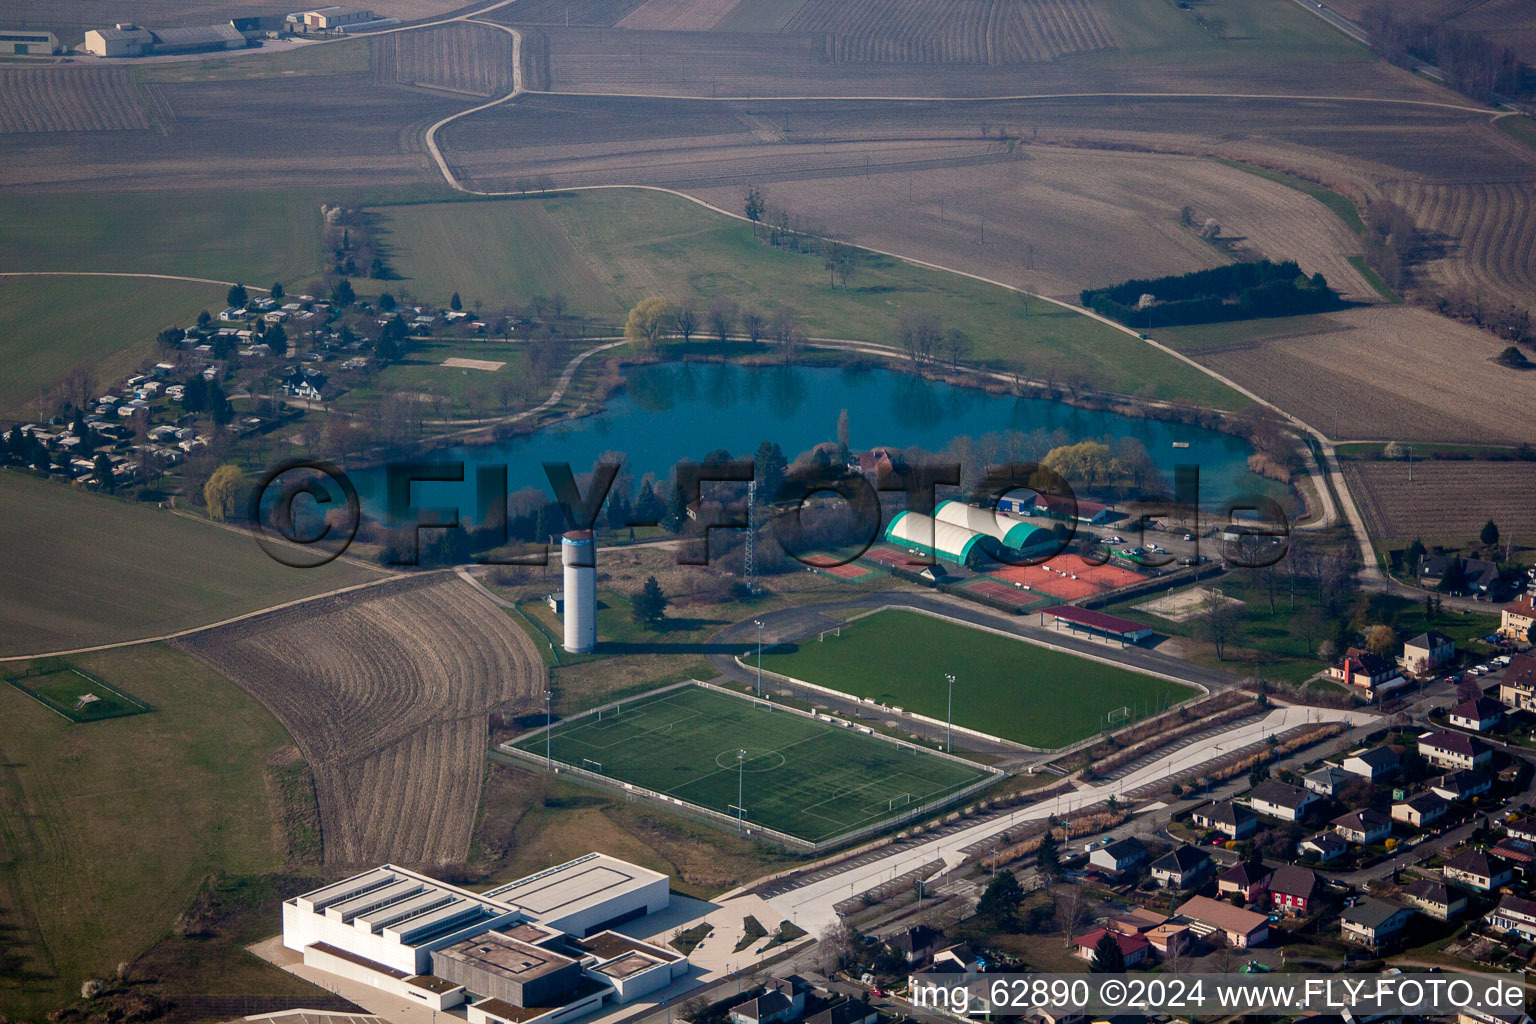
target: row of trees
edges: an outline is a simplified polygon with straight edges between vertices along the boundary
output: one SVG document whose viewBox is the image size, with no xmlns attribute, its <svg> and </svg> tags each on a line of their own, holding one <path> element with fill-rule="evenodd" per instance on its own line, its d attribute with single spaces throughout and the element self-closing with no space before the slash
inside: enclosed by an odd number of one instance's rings
<svg viewBox="0 0 1536 1024">
<path fill-rule="evenodd" d="M 1362 23 L 1377 50 L 1394 63 L 1410 65 L 1413 57 L 1435 66 L 1444 74 L 1447 84 L 1468 96 L 1483 102 L 1495 102 L 1499 95 L 1514 96 L 1524 92 L 1524 69 L 1516 52 L 1511 48 L 1481 35 L 1445 24 L 1397 16 L 1389 3 L 1375 3 L 1364 12 Z"/>
<path fill-rule="evenodd" d="M 665 298 L 654 296 L 640 300 L 627 316 L 625 327 L 625 339 L 646 349 L 652 349 L 669 337 L 681 336 L 686 344 L 702 329 L 707 329 L 714 338 L 723 344 L 740 335 L 753 345 L 768 339 L 786 362 L 809 340 L 798 311 L 792 306 L 780 304 L 767 314 L 753 306 L 743 308 L 727 296 L 716 297 L 702 310 L 697 299 L 687 298 L 675 303 Z"/>
</svg>

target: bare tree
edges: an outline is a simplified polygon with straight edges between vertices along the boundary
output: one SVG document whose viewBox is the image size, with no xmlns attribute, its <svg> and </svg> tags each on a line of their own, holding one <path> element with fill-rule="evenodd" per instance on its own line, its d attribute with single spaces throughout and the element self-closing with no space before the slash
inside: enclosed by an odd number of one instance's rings
<svg viewBox="0 0 1536 1024">
<path fill-rule="evenodd" d="M 709 326 L 722 344 L 728 341 L 730 333 L 734 328 L 739 311 L 735 301 L 726 296 L 717 296 L 711 301 L 707 316 Z"/>
<path fill-rule="evenodd" d="M 741 325 L 750 342 L 755 344 L 761 339 L 765 325 L 765 318 L 761 311 L 755 307 L 747 307 L 741 314 Z"/>
<path fill-rule="evenodd" d="M 1053 886 L 1054 904 L 1054 918 L 1058 929 L 1064 934 L 1064 945 L 1070 948 L 1074 937 L 1086 914 L 1085 898 L 1080 886 L 1067 884 Z"/>
<path fill-rule="evenodd" d="M 690 297 L 682 300 L 676 305 L 673 317 L 674 326 L 681 335 L 686 343 L 691 340 L 691 335 L 698 329 L 700 320 L 694 299 Z"/>
<path fill-rule="evenodd" d="M 806 340 L 806 333 L 800 325 L 798 313 L 793 306 L 781 305 L 774 310 L 768 326 L 768 335 L 778 348 L 783 361 L 787 364 L 795 352 Z"/>
<path fill-rule="evenodd" d="M 906 310 L 899 317 L 897 327 L 897 339 L 900 346 L 914 365 L 921 366 L 930 362 L 941 337 L 940 321 L 936 314 L 923 310 Z"/>
<path fill-rule="evenodd" d="M 1240 630 L 1244 605 L 1240 602 L 1224 597 L 1212 591 L 1207 600 L 1206 610 L 1200 622 L 1199 635 L 1214 647 L 1218 660 L 1223 660 L 1227 645 L 1235 640 Z"/>
<path fill-rule="evenodd" d="M 945 333 L 944 343 L 950 359 L 952 371 L 958 369 L 958 363 L 968 355 L 973 347 L 973 342 L 967 333 L 958 329 L 953 328 Z"/>
</svg>

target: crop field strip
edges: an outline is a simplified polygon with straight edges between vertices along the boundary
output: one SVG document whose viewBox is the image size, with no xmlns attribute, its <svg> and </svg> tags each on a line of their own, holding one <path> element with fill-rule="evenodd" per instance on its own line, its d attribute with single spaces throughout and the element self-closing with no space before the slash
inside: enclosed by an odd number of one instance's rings
<svg viewBox="0 0 1536 1024">
<path fill-rule="evenodd" d="M 822 722 L 762 702 L 691 686 L 625 702 L 618 708 L 556 726 L 550 737 L 553 759 L 731 816 L 738 796 L 737 750 L 748 751 L 741 776 L 746 821 L 815 842 L 823 842 L 987 778 L 987 772 L 921 750 Z M 524 738 L 519 748 L 542 756 L 546 738 L 541 732 Z"/>
<path fill-rule="evenodd" d="M 462 859 L 467 854 L 483 773 L 487 715 L 494 707 L 529 704 L 544 678 L 542 662 L 528 637 L 472 587 L 450 576 L 431 575 L 389 583 L 361 594 L 340 596 L 190 637 L 177 645 L 246 689 L 284 724 L 314 772 L 328 865 L 392 860 L 409 863 Z"/>
<path fill-rule="evenodd" d="M 1343 461 L 1341 465 L 1373 540 L 1407 542 L 1417 537 L 1428 543 L 1458 543 L 1475 537 L 1490 518 L 1498 525 L 1502 537 L 1512 537 L 1517 545 L 1536 545 L 1536 464 L 1528 462 L 1452 461 L 1414 459 L 1411 484 L 1406 461 Z"/>
<path fill-rule="evenodd" d="M 617 23 L 617 27 L 628 30 L 643 30 L 660 29 L 694 31 L 711 30 L 736 4 L 737 0 L 648 0 Z"/>
<path fill-rule="evenodd" d="M 1058 748 L 1100 731 L 1105 713 L 1123 707 L 1148 709 L 1168 706 L 1198 694 L 1196 688 L 915 612 L 885 610 L 843 626 L 840 636 L 813 638 L 793 646 L 779 645 L 763 655 L 764 669 L 861 698 L 870 698 L 941 722 L 946 720 L 948 695 L 945 673 L 955 674 L 954 724 L 1030 746 Z"/>
<path fill-rule="evenodd" d="M 1116 41 L 1092 0 L 808 0 L 785 27 L 787 32 L 825 34 L 827 57 L 836 62 L 1004 65 L 1052 60 L 1063 55 L 1113 49 Z"/>
<path fill-rule="evenodd" d="M 500 96 L 510 91 L 512 84 L 513 39 L 507 32 L 473 23 L 456 22 L 416 31 L 395 33 L 370 39 L 374 76 L 381 82 L 448 90 L 478 97 Z"/>
<path fill-rule="evenodd" d="M 150 121 L 125 67 L 74 68 L 0 68 L 0 134 L 122 131 L 149 128 Z"/>
</svg>

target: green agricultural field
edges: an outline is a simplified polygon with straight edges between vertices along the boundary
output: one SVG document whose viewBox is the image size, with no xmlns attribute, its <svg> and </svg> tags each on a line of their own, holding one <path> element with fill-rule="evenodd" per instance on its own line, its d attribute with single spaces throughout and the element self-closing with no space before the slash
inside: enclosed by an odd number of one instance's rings
<svg viewBox="0 0 1536 1024">
<path fill-rule="evenodd" d="M 626 701 L 617 709 L 556 726 L 551 737 L 552 756 L 557 760 L 732 816 L 738 800 L 738 776 L 747 821 L 813 842 L 825 842 L 931 800 L 944 798 L 988 777 L 982 768 L 808 718 L 748 699 L 698 687 L 688 687 Z M 521 742 L 520 748 L 543 755 L 546 740 L 541 732 Z M 738 773 L 738 749 L 748 754 Z"/>
<path fill-rule="evenodd" d="M 9 471 L 0 472 L 0 515 L 13 542 L 0 569 L 0 656 L 45 652 L 154 636 L 216 621 L 301 597 L 378 578 L 378 573 L 342 559 L 315 570 L 292 569 L 271 560 L 246 533 Z"/>
<path fill-rule="evenodd" d="M 80 669 L 146 701 L 155 713 L 116 718 L 78 728 L 19 690 L 0 684 L 0 847 L 0 908 L 4 908 L 4 956 L 0 958 L 0 1013 L 14 1019 L 36 1019 L 79 994 L 81 983 L 90 976 L 108 976 L 164 937 L 207 876 L 275 872 L 282 868 L 282 851 L 262 765 L 290 741 L 278 721 L 236 687 L 196 662 L 162 645 L 148 645 L 78 658 Z"/>
<path fill-rule="evenodd" d="M 101 680 L 72 667 L 64 666 L 50 671 L 14 676 L 9 679 L 12 685 L 52 708 L 73 722 L 82 723 L 143 713 L 149 710 L 145 705 Z"/>
<path fill-rule="evenodd" d="M 1291 0 L 1194 0 L 1183 10 L 1169 0 L 1124 0 L 1101 7 L 1114 32 L 1120 49 L 1088 58 L 1109 63 L 1180 64 L 1185 62 L 1263 64 L 1301 61 L 1374 59 L 1369 50 Z"/>
<path fill-rule="evenodd" d="M 225 298 L 225 288 L 186 282 L 122 278 L 28 276 L 0 278 L 0 359 L 7 369 L 0 377 L 0 415 L 20 419 L 33 418 L 37 397 L 48 394 L 74 367 L 89 367 L 97 382 L 96 394 L 157 353 L 156 335 L 168 325 L 190 325 L 201 309 L 219 310 Z"/>
<path fill-rule="evenodd" d="M 171 83 L 248 80 L 269 78 L 318 77 L 366 72 L 371 68 L 370 45 L 367 39 L 356 38 L 305 45 L 283 52 L 264 52 L 226 57 L 211 57 L 199 60 L 142 65 L 131 69 L 135 81 L 145 83 Z"/>
<path fill-rule="evenodd" d="M 1106 713 L 1124 707 L 1145 709 L 1171 705 L 1199 694 L 1194 688 L 914 612 L 882 611 L 843 627 L 840 636 L 775 648 L 763 656 L 764 669 L 944 721 L 948 693 L 944 673 L 954 674 L 954 724 L 1045 749 L 1061 747 L 1100 731 Z"/>
<path fill-rule="evenodd" d="M 1508 115 L 1496 119 L 1494 123 L 1501 132 L 1531 148 L 1536 149 L 1536 120 L 1518 115 Z"/>
<path fill-rule="evenodd" d="M 322 233 L 320 202 L 342 198 L 317 191 L 112 192 L 8 196 L 0 199 L 0 216 L 7 226 L 0 244 L 0 271 L 74 270 L 169 274 L 242 282 L 264 288 L 279 280 L 292 291 L 320 273 Z"/>
<path fill-rule="evenodd" d="M 796 308 L 810 334 L 895 345 L 897 321 L 905 310 L 920 309 L 938 314 L 945 328 L 963 329 L 974 341 L 972 361 L 1038 373 L 1076 363 L 1101 387 L 1159 398 L 1182 397 L 1206 406 L 1241 408 L 1248 402 L 1195 368 L 1164 355 L 1124 333 L 1041 299 L 1026 302 L 1015 292 L 958 275 L 916 267 L 893 258 L 863 254 L 848 288 L 831 288 L 820 257 L 775 248 L 754 240 L 752 227 L 674 196 L 651 191 L 598 190 L 540 198 L 375 207 L 404 290 L 426 301 L 444 303 L 454 291 L 491 309 L 538 294 L 563 293 L 573 313 L 620 323 L 630 307 L 645 295 L 698 296 L 701 306 L 717 295 L 768 310 L 781 303 Z"/>
</svg>

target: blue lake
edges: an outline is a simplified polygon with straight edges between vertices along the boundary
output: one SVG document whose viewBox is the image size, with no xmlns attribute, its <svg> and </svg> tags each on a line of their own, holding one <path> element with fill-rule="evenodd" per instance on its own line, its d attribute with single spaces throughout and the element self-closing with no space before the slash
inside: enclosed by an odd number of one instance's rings
<svg viewBox="0 0 1536 1024">
<path fill-rule="evenodd" d="M 777 442 L 788 458 L 834 438 L 840 410 L 849 411 L 852 448 L 917 446 L 939 453 L 958 436 L 980 437 L 1007 431 L 1061 433 L 1052 441 L 1133 438 L 1141 442 L 1169 480 L 1176 464 L 1199 465 L 1202 505 L 1212 505 L 1253 488 L 1274 489 L 1249 473 L 1245 462 L 1252 449 L 1239 438 L 1208 429 L 1089 410 L 1047 400 L 998 395 L 887 370 L 789 367 L 750 367 L 713 363 L 662 363 L 629 367 L 624 389 L 610 399 L 601 414 L 556 424 L 537 433 L 497 443 L 442 450 L 432 457 L 466 462 L 466 484 L 416 484 L 411 492 L 416 505 L 459 503 L 467 517 L 473 506 L 474 466 L 507 465 L 510 491 L 531 487 L 550 492 L 541 462 L 565 462 L 581 475 L 604 453 L 623 453 L 635 481 L 649 472 L 664 480 L 677 462 L 723 448 L 737 457 L 749 457 L 763 440 Z M 381 511 L 384 474 L 375 468 L 356 474 L 356 483 L 370 515 Z"/>
</svg>

